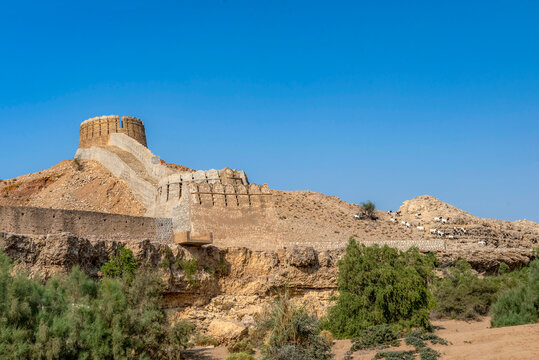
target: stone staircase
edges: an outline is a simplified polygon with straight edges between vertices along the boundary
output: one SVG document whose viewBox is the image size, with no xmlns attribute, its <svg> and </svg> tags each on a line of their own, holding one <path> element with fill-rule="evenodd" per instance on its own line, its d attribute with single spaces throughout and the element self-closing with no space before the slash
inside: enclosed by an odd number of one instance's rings
<svg viewBox="0 0 539 360">
<path fill-rule="evenodd" d="M 138 177 L 150 183 L 155 186 L 157 186 L 158 182 L 157 180 L 149 175 L 144 166 L 134 155 L 115 146 L 102 146 L 102 148 L 117 155 L 123 162 L 127 165 L 136 173 Z"/>
</svg>

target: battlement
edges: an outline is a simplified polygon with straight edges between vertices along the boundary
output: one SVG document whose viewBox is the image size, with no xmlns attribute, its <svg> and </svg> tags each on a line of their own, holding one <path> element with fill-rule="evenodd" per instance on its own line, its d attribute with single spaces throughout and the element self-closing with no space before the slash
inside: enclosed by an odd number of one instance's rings
<svg viewBox="0 0 539 360">
<path fill-rule="evenodd" d="M 159 182 L 156 195 L 156 204 L 175 203 L 181 203 L 184 196 L 186 196 L 191 200 L 186 203 L 195 206 L 237 208 L 242 208 L 263 207 L 272 205 L 272 195 L 268 185 L 249 184 L 244 171 L 240 171 L 236 169 L 225 168 L 221 170 L 201 170 L 194 172 L 174 174 L 164 178 Z"/>
<path fill-rule="evenodd" d="M 206 182 L 200 183 L 190 182 L 188 183 L 170 183 L 164 186 L 159 187 L 157 191 L 157 203 L 175 202 L 179 204 L 184 196 L 191 197 L 189 202 L 191 206 L 217 207 L 232 208 L 252 208 L 273 206 L 272 195 L 271 191 L 267 185 L 263 185 L 251 184 L 247 185 L 239 184 L 222 184 L 221 182 L 211 183 Z"/>
<path fill-rule="evenodd" d="M 106 116 L 100 116 L 88 119 L 81 123 L 80 128 L 79 148 L 88 148 L 94 146 L 103 146 L 108 144 L 110 134 L 117 133 L 122 133 L 132 138 L 147 148 L 147 142 L 145 133 L 145 129 L 143 121 L 135 117 L 129 116 L 123 116 L 121 120 L 119 115 L 108 115 Z"/>
</svg>

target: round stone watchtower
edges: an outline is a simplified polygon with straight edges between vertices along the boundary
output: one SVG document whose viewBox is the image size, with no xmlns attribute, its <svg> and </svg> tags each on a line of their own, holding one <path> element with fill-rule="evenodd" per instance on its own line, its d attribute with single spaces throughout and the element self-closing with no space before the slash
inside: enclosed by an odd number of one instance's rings
<svg viewBox="0 0 539 360">
<path fill-rule="evenodd" d="M 91 118 L 81 123 L 80 128 L 79 148 L 88 148 L 94 146 L 107 145 L 111 133 L 122 133 L 134 139 L 147 148 L 147 142 L 145 133 L 145 129 L 143 121 L 137 118 L 129 116 L 123 116 L 120 122 L 120 116 L 116 115 L 111 115 L 107 116 L 102 116 Z"/>
</svg>

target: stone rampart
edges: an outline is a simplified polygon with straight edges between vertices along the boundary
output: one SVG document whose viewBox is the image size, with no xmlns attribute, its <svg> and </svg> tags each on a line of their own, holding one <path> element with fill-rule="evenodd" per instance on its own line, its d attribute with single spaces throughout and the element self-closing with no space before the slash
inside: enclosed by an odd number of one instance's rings
<svg viewBox="0 0 539 360">
<path fill-rule="evenodd" d="M 172 219 L 141 217 L 96 212 L 25 207 L 0 206 L 0 232 L 7 232 L 21 234 L 39 235 L 56 234 L 67 232 L 80 237 L 104 240 L 127 241 L 135 241 L 147 240 L 165 243 L 171 243 L 173 238 Z"/>
<path fill-rule="evenodd" d="M 139 142 L 132 138 L 120 133 L 110 134 L 109 142 L 108 145 L 117 147 L 132 154 L 145 168 L 148 174 L 156 180 L 156 182 L 165 177 L 174 173 L 174 171 L 161 164 L 159 156 L 154 155 L 150 150 Z"/>
<path fill-rule="evenodd" d="M 121 121 L 119 115 L 109 115 L 91 118 L 81 123 L 80 128 L 79 148 L 87 148 L 93 146 L 103 146 L 108 144 L 110 134 L 121 133 L 126 135 L 134 139 L 147 148 L 147 142 L 145 132 L 144 124 L 140 119 L 129 116 L 123 116 Z"/>
<path fill-rule="evenodd" d="M 176 202 L 180 202 L 183 196 L 189 196 L 191 206 L 216 207 L 235 209 L 241 208 L 246 209 L 273 206 L 272 193 L 267 185 L 248 184 L 247 186 L 242 184 L 234 185 L 231 184 L 225 185 L 219 182 L 203 182 L 199 183 L 193 182 L 179 182 L 177 183 L 170 183 L 158 187 L 156 196 L 157 203 Z"/>
<path fill-rule="evenodd" d="M 229 247 L 243 246 L 252 249 L 260 250 L 275 249 L 281 247 L 281 236 L 277 229 L 277 218 L 274 207 L 242 207 L 206 206 L 194 205 L 190 207 L 190 216 L 191 232 L 195 234 L 213 233 L 213 245 L 224 248 Z"/>
</svg>

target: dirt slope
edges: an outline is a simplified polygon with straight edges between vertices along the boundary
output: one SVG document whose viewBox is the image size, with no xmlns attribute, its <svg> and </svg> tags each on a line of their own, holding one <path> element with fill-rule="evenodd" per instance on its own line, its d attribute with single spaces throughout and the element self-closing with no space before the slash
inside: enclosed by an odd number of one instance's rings
<svg viewBox="0 0 539 360">
<path fill-rule="evenodd" d="M 133 195 L 124 181 L 113 176 L 109 171 L 96 161 L 81 160 L 77 163 L 72 160 L 65 160 L 47 170 L 18 177 L 13 179 L 0 181 L 0 205 L 24 206 L 105 212 L 132 215 L 144 215 L 145 211 L 144 207 Z"/>
</svg>

